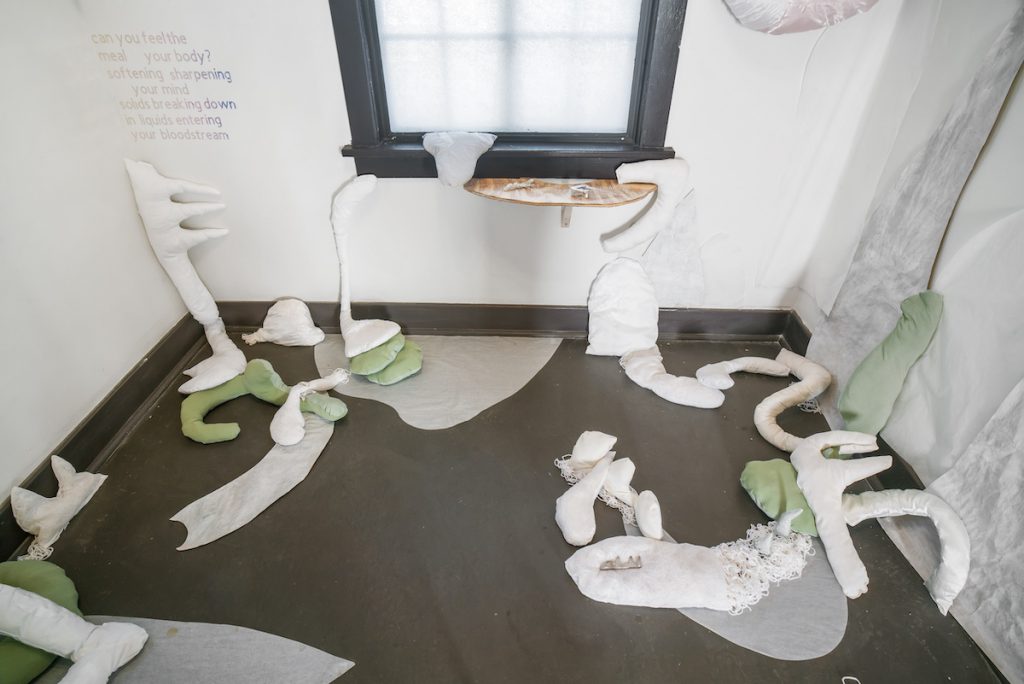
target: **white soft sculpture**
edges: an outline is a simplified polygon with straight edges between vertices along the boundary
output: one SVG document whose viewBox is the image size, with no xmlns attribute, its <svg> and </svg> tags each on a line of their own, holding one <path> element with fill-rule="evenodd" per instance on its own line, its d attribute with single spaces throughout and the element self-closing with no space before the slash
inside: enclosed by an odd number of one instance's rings
<svg viewBox="0 0 1024 684">
<path fill-rule="evenodd" d="M 782 34 L 815 30 L 834 25 L 854 15 L 868 11 L 876 4 L 877 0 L 724 0 L 726 4 L 739 23 L 746 28 L 769 34 Z"/>
<path fill-rule="evenodd" d="M 556 500 L 555 520 L 566 541 L 574 546 L 583 546 L 591 542 L 596 532 L 596 521 L 594 513 L 594 504 L 604 484 L 613 456 L 609 454 L 603 457 L 587 474 Z"/>
<path fill-rule="evenodd" d="M 802 440 L 792 453 L 791 462 L 797 472 L 797 484 L 813 512 L 818 533 L 838 582 L 848 598 L 855 598 L 866 592 L 868 587 L 867 572 L 856 551 L 849 532 L 843 506 L 843 492 L 849 485 L 889 468 L 892 463 L 892 456 L 865 457 L 846 460 L 825 458 L 821 451 L 826 448 L 845 446 L 845 453 L 861 453 L 873 451 L 877 448 L 876 436 L 848 431 L 831 431 L 810 436 Z"/>
<path fill-rule="evenodd" d="M 300 400 L 312 392 L 324 392 L 332 390 L 340 384 L 347 383 L 351 374 L 346 369 L 337 369 L 330 374 L 322 378 L 306 382 L 300 382 L 292 386 L 285 401 L 275 414 L 270 426 L 271 435 L 275 443 L 282 446 L 292 446 L 302 441 L 306 434 L 305 420 L 300 409 Z"/>
<path fill-rule="evenodd" d="M 688 163 L 682 159 L 664 159 L 622 164 L 616 170 L 617 181 L 621 183 L 644 182 L 657 184 L 658 188 L 654 199 L 643 215 L 630 225 L 602 236 L 602 246 L 606 252 L 620 253 L 637 246 L 653 238 L 661 230 L 671 225 L 677 208 L 691 188 L 689 177 L 690 171 Z"/>
<path fill-rule="evenodd" d="M 263 342 L 269 342 L 285 346 L 313 346 L 323 341 L 325 337 L 325 333 L 314 324 L 308 307 L 303 301 L 292 298 L 284 298 L 274 303 L 269 310 L 261 327 L 253 333 L 242 335 L 242 339 L 250 346 Z"/>
<path fill-rule="evenodd" d="M 662 520 L 662 514 L 659 501 L 652 491 L 645 490 L 634 497 L 634 510 L 637 526 L 645 537 L 655 540 L 661 540 L 664 536 Z"/>
<path fill-rule="evenodd" d="M 106 479 L 106 475 L 87 472 L 76 473 L 72 465 L 57 455 L 51 455 L 51 466 L 58 483 L 58 491 L 55 497 L 47 498 L 29 490 L 14 486 L 11 492 L 11 507 L 17 523 L 26 532 L 35 536 L 24 558 L 43 560 L 52 553 L 52 546 L 74 516 L 86 505 Z"/>
<path fill-rule="evenodd" d="M 705 608 L 739 614 L 766 596 L 772 584 L 800 576 L 812 547 L 810 537 L 797 533 L 777 534 L 775 523 L 752 526 L 745 539 L 709 547 L 631 536 L 612 537 L 578 550 L 564 563 L 567 571 L 584 595 L 594 600 L 612 604 L 661 608 Z"/>
<path fill-rule="evenodd" d="M 628 352 L 621 357 L 620 364 L 629 378 L 637 384 L 652 391 L 660 397 L 676 404 L 700 408 L 718 408 L 724 401 L 724 394 L 719 390 L 702 385 L 696 378 L 672 375 L 666 372 L 661 354 L 657 347 L 646 349 Z"/>
<path fill-rule="evenodd" d="M 844 494 L 842 500 L 843 513 L 846 524 L 852 526 L 870 518 L 910 515 L 928 517 L 934 524 L 940 543 L 940 562 L 926 583 L 932 597 L 943 616 L 947 613 L 953 601 L 966 584 L 970 569 L 970 539 L 966 526 L 951 506 L 934 494 L 919 490 L 883 490 L 866 492 L 861 494 Z"/>
<path fill-rule="evenodd" d="M 183 372 L 192 378 L 178 389 L 186 394 L 218 386 L 243 373 L 246 363 L 244 355 L 227 336 L 216 303 L 188 258 L 188 251 L 195 246 L 228 233 L 227 229 L 186 229 L 181 226 L 182 221 L 225 208 L 222 203 L 201 201 L 181 202 L 173 198 L 183 195 L 219 198 L 220 193 L 216 188 L 183 180 L 164 177 L 149 163 L 124 159 L 139 212 L 151 246 L 159 262 L 171 280 L 192 316 L 203 326 L 214 356 Z"/>
<path fill-rule="evenodd" d="M 149 634 L 143 629 L 133 624 L 113 622 L 97 625 L 88 622 L 69 610 L 37 594 L 0 583 L 0 633 L 27 645 L 70 660 L 74 663 L 62 680 L 62 684 L 102 684 L 108 681 L 113 672 L 135 657 L 146 643 Z"/>
<path fill-rule="evenodd" d="M 781 377 L 789 376 L 790 368 L 779 361 L 761 357 L 743 357 L 706 365 L 696 370 L 696 379 L 704 386 L 720 390 L 730 389 L 734 384 L 731 374 L 737 372 L 744 372 Z"/>
<path fill-rule="evenodd" d="M 620 257 L 603 266 L 592 283 L 588 299 L 588 346 L 586 353 L 592 355 L 621 356 L 631 351 L 647 349 L 655 346 L 657 341 L 659 309 L 653 286 L 641 265 L 633 259 Z"/>
<path fill-rule="evenodd" d="M 349 358 L 379 346 L 400 332 L 400 326 L 395 322 L 377 319 L 353 320 L 351 313 L 351 299 L 349 275 L 350 267 L 348 256 L 348 238 L 349 228 L 357 206 L 373 192 L 377 183 L 377 177 L 371 174 L 356 177 L 342 187 L 336 194 L 332 203 L 331 221 L 335 239 L 340 272 L 340 322 L 341 332 L 345 342 L 345 355 Z"/>
<path fill-rule="evenodd" d="M 612 450 L 618 438 L 599 431 L 584 431 L 578 438 L 571 453 L 568 463 L 572 470 L 578 473 L 588 471 L 592 468 Z"/>
<path fill-rule="evenodd" d="M 777 417 L 786 409 L 818 396 L 831 384 L 831 374 L 823 367 L 791 351 L 784 349 L 777 354 L 776 361 L 788 368 L 800 381 L 763 399 L 755 408 L 753 420 L 757 431 L 770 443 L 783 451 L 792 452 L 802 439 L 786 432 L 777 424 Z M 840 450 L 846 453 L 845 449 Z"/>
<path fill-rule="evenodd" d="M 443 185 L 451 187 L 461 187 L 473 177 L 478 158 L 494 144 L 496 136 L 488 133 L 468 132 L 433 132 L 423 135 L 423 148 L 434 157 L 439 179 Z"/>
</svg>

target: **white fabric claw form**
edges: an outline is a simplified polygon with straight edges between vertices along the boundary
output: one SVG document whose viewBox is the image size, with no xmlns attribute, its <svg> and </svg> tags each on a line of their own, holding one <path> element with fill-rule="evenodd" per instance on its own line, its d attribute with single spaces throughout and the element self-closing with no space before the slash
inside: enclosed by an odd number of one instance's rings
<svg viewBox="0 0 1024 684">
<path fill-rule="evenodd" d="M 709 548 L 635 536 L 612 537 L 578 550 L 564 563 L 567 571 L 584 595 L 594 600 L 620 605 L 663 608 L 705 608 L 738 614 L 750 608 L 767 595 L 772 584 L 800 577 L 812 548 L 810 536 L 797 533 L 775 538 L 769 555 L 762 554 L 758 549 L 764 537 L 774 535 L 774 523 L 751 526 L 746 538 Z M 638 558 L 640 567 L 628 569 L 601 569 L 627 558 Z"/>
<path fill-rule="evenodd" d="M 696 378 L 704 386 L 720 390 L 730 389 L 734 384 L 731 374 L 737 372 L 744 372 L 781 377 L 789 376 L 790 368 L 779 361 L 761 357 L 743 357 L 706 365 L 696 370 Z"/>
<path fill-rule="evenodd" d="M 140 652 L 148 639 L 147 631 L 135 625 L 115 622 L 98 625 L 88 622 L 71 611 L 37 594 L 0 583 L 0 633 L 28 645 L 70 660 L 74 663 L 61 681 L 65 684 L 102 684 L 108 681 L 111 675 Z"/>
<path fill-rule="evenodd" d="M 51 455 L 51 466 L 58 482 L 58 492 L 54 498 L 43 497 L 36 493 L 19 487 L 14 487 L 11 492 L 11 507 L 17 523 L 26 532 L 35 537 L 23 559 L 43 560 L 51 555 L 53 545 L 73 517 L 86 505 L 106 479 L 106 475 L 87 472 L 76 473 L 72 465 L 57 455 Z"/>
<path fill-rule="evenodd" d="M 777 417 L 786 409 L 818 396 L 828 387 L 832 380 L 831 375 L 825 368 L 784 348 L 777 356 L 775 360 L 787 367 L 800 381 L 767 397 L 756 406 L 754 412 L 754 424 L 761 436 L 774 446 L 784 451 L 792 452 L 803 439 L 784 431 L 777 423 Z"/>
<path fill-rule="evenodd" d="M 594 513 L 594 504 L 604 484 L 613 456 L 607 455 L 584 477 L 556 500 L 555 513 L 555 520 L 566 541 L 574 546 L 583 546 L 591 542 L 596 532 L 596 521 Z"/>
<path fill-rule="evenodd" d="M 227 229 L 186 229 L 181 226 L 182 221 L 223 209 L 223 203 L 202 201 L 176 202 L 173 197 L 182 195 L 220 198 L 220 192 L 216 188 L 183 180 L 164 177 L 149 163 L 124 159 L 139 212 L 151 246 L 159 262 L 171 280 L 192 316 L 203 326 L 215 356 L 184 372 L 192 378 L 178 389 L 187 394 L 220 385 L 243 372 L 246 364 L 244 355 L 227 336 L 214 299 L 200 278 L 188 256 L 188 251 L 195 246 L 228 233 Z"/>
<path fill-rule="evenodd" d="M 242 335 L 242 339 L 250 346 L 263 342 L 268 342 L 285 346 L 313 346 L 323 341 L 325 337 L 324 331 L 315 326 L 308 307 L 303 301 L 292 298 L 285 298 L 274 303 L 266 315 L 263 326 L 253 333 Z"/>
<path fill-rule="evenodd" d="M 655 346 L 650 348 L 626 353 L 620 360 L 620 364 L 630 379 L 640 386 L 652 391 L 660 397 L 676 404 L 700 408 L 717 408 L 723 404 L 725 397 L 721 391 L 704 385 L 694 378 L 683 376 L 675 376 L 666 372 L 660 350 Z"/>
<path fill-rule="evenodd" d="M 603 266 L 592 283 L 588 299 L 588 347 L 585 353 L 593 355 L 620 356 L 628 352 L 645 349 L 655 346 L 657 341 L 659 309 L 653 286 L 641 265 L 633 259 L 620 257 Z"/>
<path fill-rule="evenodd" d="M 496 136 L 488 133 L 468 132 L 434 132 L 423 135 L 423 148 L 434 157 L 439 179 L 442 184 L 449 187 L 461 187 L 473 177 L 478 158 L 494 144 Z"/>
<path fill-rule="evenodd" d="M 299 443 L 305 437 L 305 420 L 300 409 L 300 400 L 312 392 L 325 392 L 334 389 L 337 385 L 348 382 L 350 375 L 348 371 L 343 369 L 337 369 L 326 377 L 311 381 L 298 383 L 291 388 L 285 401 L 275 414 L 270 426 L 270 433 L 275 443 L 282 446 L 291 446 Z"/>
<path fill-rule="evenodd" d="M 601 237 L 602 245 L 605 251 L 611 253 L 620 253 L 637 246 L 653 238 L 658 232 L 672 224 L 678 206 L 691 189 L 689 164 L 683 159 L 664 159 L 622 164 L 616 170 L 617 181 L 621 183 L 644 182 L 657 184 L 658 188 L 654 199 L 645 212 L 632 224 Z"/>
<path fill-rule="evenodd" d="M 916 490 L 885 490 L 867 492 L 860 494 L 844 494 L 842 501 L 844 518 L 847 525 L 853 526 L 866 519 L 907 515 L 927 517 L 933 522 L 940 542 L 940 562 L 926 583 L 932 597 L 942 614 L 946 615 L 953 601 L 966 585 L 970 569 L 970 540 L 967 528 L 952 507 L 936 495 L 926 491 Z"/>
<path fill-rule="evenodd" d="M 645 490 L 634 497 L 634 512 L 637 526 L 645 537 L 656 540 L 661 540 L 664 535 L 662 523 L 662 513 L 657 497 L 650 490 Z"/>
<path fill-rule="evenodd" d="M 892 465 L 892 456 L 865 457 L 847 460 L 827 459 L 821 453 L 823 449 L 836 446 L 847 446 L 846 453 L 861 453 L 873 451 L 877 448 L 876 436 L 847 431 L 831 431 L 810 436 L 801 441 L 791 455 L 791 462 L 797 472 L 797 484 L 813 512 L 817 529 L 836 578 L 848 598 L 856 598 L 868 590 L 867 572 L 855 549 L 847 525 L 843 504 L 843 492 L 849 485 L 887 469 Z"/>
<path fill-rule="evenodd" d="M 745 28 L 769 34 L 782 34 L 815 30 L 835 25 L 855 15 L 870 10 L 878 0 L 725 0 L 725 3 L 736 19 Z"/>
<path fill-rule="evenodd" d="M 339 189 L 332 202 L 331 222 L 335 238 L 340 274 L 340 326 L 345 345 L 345 355 L 349 358 L 379 346 L 400 332 L 400 326 L 395 322 L 376 319 L 354 321 L 351 314 L 350 268 L 348 254 L 348 231 L 357 206 L 373 192 L 377 183 L 377 177 L 371 174 L 365 174 L 354 178 Z"/>
</svg>

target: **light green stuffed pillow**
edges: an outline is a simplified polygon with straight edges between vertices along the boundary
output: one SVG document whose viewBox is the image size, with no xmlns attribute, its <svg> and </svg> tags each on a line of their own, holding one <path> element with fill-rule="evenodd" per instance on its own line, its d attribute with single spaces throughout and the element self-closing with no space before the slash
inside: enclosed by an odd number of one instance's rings
<svg viewBox="0 0 1024 684">
<path fill-rule="evenodd" d="M 365 376 L 380 372 L 393 362 L 406 343 L 405 338 L 400 332 L 382 344 L 367 351 L 357 355 L 350 360 L 349 371 L 354 374 Z"/>
<path fill-rule="evenodd" d="M 843 390 L 838 405 L 848 430 L 877 435 L 887 422 L 910 369 L 926 350 L 938 326 L 943 311 L 943 299 L 938 293 L 926 291 L 903 300 L 901 304 L 902 315 L 889 335 L 860 363 Z"/>
<path fill-rule="evenodd" d="M 412 376 L 420 371 L 422 367 L 422 350 L 417 344 L 411 341 L 407 341 L 392 363 L 381 371 L 367 376 L 366 379 L 381 385 L 391 385 Z"/>
<path fill-rule="evenodd" d="M 0 583 L 26 590 L 44 597 L 79 615 L 78 595 L 74 584 L 60 567 L 45 561 L 25 560 L 0 563 Z M 27 684 L 44 672 L 58 656 L 42 650 L 28 646 L 8 637 L 0 635 L 0 684 Z"/>
<path fill-rule="evenodd" d="M 740 483 L 760 509 L 772 519 L 776 519 L 785 511 L 801 508 L 803 512 L 793 520 L 792 529 L 802 533 L 817 536 L 815 521 L 812 511 L 796 481 L 796 471 L 789 461 L 781 459 L 748 462 L 741 474 Z"/>
</svg>

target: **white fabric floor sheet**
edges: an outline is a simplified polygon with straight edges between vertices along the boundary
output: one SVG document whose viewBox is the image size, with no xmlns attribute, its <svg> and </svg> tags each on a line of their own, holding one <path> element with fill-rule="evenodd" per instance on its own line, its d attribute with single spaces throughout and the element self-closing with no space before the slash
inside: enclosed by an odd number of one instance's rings
<svg viewBox="0 0 1024 684">
<path fill-rule="evenodd" d="M 551 359 L 561 342 L 559 338 L 502 337 L 486 336 L 411 336 L 406 338 L 418 344 L 423 350 L 423 368 L 417 375 L 390 386 L 380 386 L 354 374 L 348 383 L 336 387 L 334 391 L 346 396 L 375 400 L 393 407 L 404 422 L 419 429 L 430 430 L 446 429 L 467 421 L 522 389 Z M 326 340 L 314 348 L 315 362 L 320 373 L 325 374 L 337 368 L 348 368 L 348 361 L 344 353 L 344 343 L 340 335 L 328 335 Z"/>
<path fill-rule="evenodd" d="M 115 684 L 179 684 L 184 683 L 251 684 L 259 682 L 301 682 L 305 684 L 327 684 L 334 681 L 354 666 L 352 662 L 298 642 L 256 630 L 230 625 L 162 620 L 158 619 L 97 616 L 86 616 L 87 620 L 94 623 L 125 622 L 136 624 L 147 631 L 149 639 L 140 654 L 115 673 L 109 681 Z M 57 684 L 66 675 L 71 663 L 60 658 L 51 668 L 34 680 L 34 684 Z"/>
</svg>

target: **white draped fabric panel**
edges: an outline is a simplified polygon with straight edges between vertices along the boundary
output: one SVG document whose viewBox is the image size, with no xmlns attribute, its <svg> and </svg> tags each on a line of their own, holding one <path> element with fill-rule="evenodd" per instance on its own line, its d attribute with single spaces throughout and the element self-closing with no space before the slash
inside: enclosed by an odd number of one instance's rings
<svg viewBox="0 0 1024 684">
<path fill-rule="evenodd" d="M 641 0 L 376 0 L 376 11 L 391 127 L 396 133 L 453 130 L 500 132 L 573 132 L 626 133 L 640 18 Z"/>
</svg>

